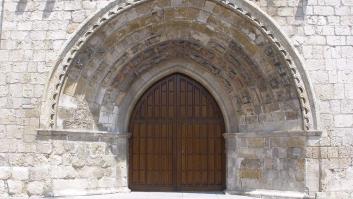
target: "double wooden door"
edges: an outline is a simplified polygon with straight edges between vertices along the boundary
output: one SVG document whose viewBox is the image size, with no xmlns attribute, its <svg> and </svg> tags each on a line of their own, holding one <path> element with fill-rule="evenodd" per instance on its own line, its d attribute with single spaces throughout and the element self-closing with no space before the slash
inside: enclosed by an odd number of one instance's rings
<svg viewBox="0 0 353 199">
<path fill-rule="evenodd" d="M 132 190 L 145 191 L 214 191 L 223 190 L 225 183 L 225 165 L 224 142 L 222 135 L 224 132 L 224 121 L 220 110 L 214 99 L 206 89 L 197 82 L 182 74 L 174 74 L 161 80 L 152 86 L 140 99 L 134 109 L 130 121 L 129 129 L 132 134 L 130 141 L 129 156 L 129 186 Z"/>
</svg>

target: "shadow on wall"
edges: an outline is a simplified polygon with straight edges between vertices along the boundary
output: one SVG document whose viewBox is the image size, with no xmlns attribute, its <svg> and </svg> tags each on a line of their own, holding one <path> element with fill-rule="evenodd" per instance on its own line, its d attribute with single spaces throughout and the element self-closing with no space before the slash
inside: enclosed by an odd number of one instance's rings
<svg viewBox="0 0 353 199">
<path fill-rule="evenodd" d="M 296 20 L 300 20 L 303 21 L 305 17 L 307 7 L 308 3 L 308 0 L 300 0 L 298 3 L 297 9 L 295 14 L 295 18 Z"/>
<path fill-rule="evenodd" d="M 55 0 L 47 0 L 45 7 L 43 11 L 42 18 L 48 18 L 52 12 L 54 8 L 55 2 Z"/>
<path fill-rule="evenodd" d="M 42 18 L 48 18 L 52 12 L 55 4 L 55 0 L 47 0 L 45 6 L 44 10 L 43 11 Z M 28 3 L 28 0 L 20 0 L 17 4 L 15 13 L 17 14 L 15 15 L 20 15 L 24 13 Z"/>
<path fill-rule="evenodd" d="M 17 4 L 15 13 L 17 14 L 15 15 L 19 15 L 23 14 L 27 6 L 27 2 L 28 4 L 27 0 L 20 0 Z"/>
</svg>

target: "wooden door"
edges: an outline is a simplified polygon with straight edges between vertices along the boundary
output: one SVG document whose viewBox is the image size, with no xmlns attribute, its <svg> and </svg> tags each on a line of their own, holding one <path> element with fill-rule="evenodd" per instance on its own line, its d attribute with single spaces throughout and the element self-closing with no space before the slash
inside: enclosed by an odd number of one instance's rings
<svg viewBox="0 0 353 199">
<path fill-rule="evenodd" d="M 197 82 L 182 74 L 174 74 L 161 80 L 152 86 L 140 99 L 134 109 L 130 121 L 129 129 L 132 134 L 129 151 L 129 185 L 132 190 L 149 191 L 214 191 L 223 190 L 225 183 L 225 167 L 224 140 L 222 136 L 224 132 L 224 121 L 220 110 L 214 99 L 206 89 Z"/>
</svg>

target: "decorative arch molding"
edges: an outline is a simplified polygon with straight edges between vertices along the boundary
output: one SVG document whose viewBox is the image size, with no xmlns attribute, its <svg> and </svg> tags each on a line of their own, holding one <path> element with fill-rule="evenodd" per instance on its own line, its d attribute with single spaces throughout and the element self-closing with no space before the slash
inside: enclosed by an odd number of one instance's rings
<svg viewBox="0 0 353 199">
<path fill-rule="evenodd" d="M 285 60 L 286 66 L 291 72 L 294 79 L 301 105 L 304 128 L 306 130 L 313 130 L 317 129 L 317 119 L 313 93 L 311 91 L 311 87 L 305 72 L 302 60 L 290 43 L 288 39 L 268 16 L 251 3 L 244 0 L 237 1 L 236 3 L 232 1 L 226 1 L 210 0 L 213 2 L 219 4 L 236 13 L 250 23 L 265 35 L 266 35 L 278 52 L 282 55 L 282 59 Z M 41 128 L 55 128 L 55 124 L 58 101 L 69 70 L 72 65 L 78 63 L 73 63 L 77 55 L 85 44 L 102 26 L 121 13 L 130 9 L 139 4 L 148 3 L 149 0 L 129 1 L 122 4 L 112 3 L 100 11 L 93 17 L 87 21 L 67 43 L 60 56 L 59 60 L 52 70 L 43 103 L 42 107 L 41 124 Z"/>
</svg>

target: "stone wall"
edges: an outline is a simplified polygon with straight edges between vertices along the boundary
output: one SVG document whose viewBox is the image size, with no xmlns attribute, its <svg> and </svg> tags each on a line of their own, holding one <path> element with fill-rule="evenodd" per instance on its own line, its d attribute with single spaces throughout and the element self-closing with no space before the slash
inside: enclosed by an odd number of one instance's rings
<svg viewBox="0 0 353 199">
<path fill-rule="evenodd" d="M 56 155 L 57 146 L 72 145 L 77 149 L 83 149 L 82 155 L 90 155 L 97 147 L 103 149 L 113 145 L 100 141 L 62 141 L 54 139 L 44 140 L 38 140 L 37 133 L 40 121 L 41 105 L 46 83 L 48 82 L 50 71 L 60 57 L 60 50 L 64 48 L 65 44 L 84 21 L 113 0 L 78 0 L 72 1 L 50 0 L 0 0 L 0 9 L 3 4 L 1 28 L 0 67 L 0 197 L 33 195 L 58 193 L 67 188 L 61 185 L 67 185 L 71 182 L 85 178 L 82 174 L 82 167 L 92 171 L 104 165 L 86 166 L 74 168 L 71 163 L 65 166 L 56 162 L 55 158 L 65 157 Z M 321 121 L 319 128 L 323 129 L 323 135 L 319 143 L 312 143 L 308 141 L 309 148 L 305 149 L 305 154 L 313 161 L 319 161 L 322 169 L 320 185 L 321 192 L 318 196 L 324 198 L 352 198 L 353 190 L 352 174 L 353 170 L 353 60 L 352 52 L 353 38 L 353 2 L 349 0 L 259 0 L 254 2 L 280 25 L 305 60 L 305 69 L 309 76 L 313 86 L 316 97 L 316 102 L 320 110 L 318 115 Z M 113 177 L 120 175 L 109 166 L 98 171 L 91 184 L 81 185 L 95 189 L 100 189 Z M 53 190 L 49 177 L 53 169 L 58 169 L 58 176 Z M 107 150 L 100 157 L 105 157 L 112 161 L 113 151 Z M 71 168 L 71 174 L 60 174 L 59 170 L 66 166 Z M 245 171 L 242 178 L 259 176 Z M 245 143 L 239 143 L 239 149 L 250 142 L 248 138 L 242 138 Z M 271 138 L 260 138 L 265 143 L 271 143 Z M 247 161 L 243 163 L 257 166 L 257 162 Z M 268 151 L 275 151 L 270 145 L 266 145 Z M 265 166 L 265 160 L 259 159 Z M 68 149 L 64 154 L 71 154 Z M 280 151 L 288 149 L 279 147 Z M 52 167 L 49 163 L 58 164 Z M 84 187 L 76 187 L 83 191 Z M 124 1 L 114 1 L 119 4 Z M 263 154 L 262 148 L 259 153 Z"/>
<path fill-rule="evenodd" d="M 285 195 L 284 192 L 288 191 L 292 192 L 291 197 L 295 196 L 302 197 L 306 190 L 306 185 L 307 175 L 304 168 L 311 165 L 306 165 L 307 158 L 306 154 L 307 136 L 304 132 L 298 131 L 292 131 L 290 132 L 283 132 L 265 133 L 257 132 L 235 133 L 225 134 L 225 138 L 227 142 L 227 154 L 229 154 L 227 165 L 227 172 L 232 174 L 236 180 L 234 183 L 230 183 L 226 190 L 231 193 L 244 193 L 257 196 L 262 195 L 264 196 L 272 191 L 276 190 L 278 196 Z"/>
<path fill-rule="evenodd" d="M 353 1 L 349 0 L 327 0 L 323 1 L 309 0 L 284 1 L 280 0 L 261 0 L 256 3 L 267 13 L 273 17 L 291 39 L 296 48 L 304 57 L 306 64 L 306 69 L 314 88 L 315 93 L 320 110 L 321 127 L 323 131 L 321 142 L 311 149 L 315 155 L 321 158 L 322 177 L 321 186 L 323 192 L 327 192 L 327 198 L 353 198 L 353 183 L 352 179 L 353 163 L 353 155 L 352 151 L 353 141 L 353 56 L 352 52 L 353 48 L 353 15 L 352 11 L 353 7 Z"/>
<path fill-rule="evenodd" d="M 2 29 L 2 25 L 3 19 L 2 21 L 3 17 L 3 6 L 4 0 L 0 0 L 0 42 L 1 40 Z"/>
<path fill-rule="evenodd" d="M 31 195 L 47 195 L 51 196 L 70 195 L 76 195 L 99 194 L 112 193 L 127 190 L 126 153 L 127 139 L 130 135 L 120 134 L 115 134 L 99 132 L 69 131 L 52 131 L 40 130 L 38 134 L 38 140 L 43 143 L 46 143 L 48 160 L 46 168 L 49 172 L 45 179 L 50 183 L 46 185 L 46 189 L 39 193 L 32 193 L 27 184 L 27 192 Z M 42 171 L 39 167 L 38 171 Z"/>
<path fill-rule="evenodd" d="M 126 177 L 127 179 L 126 164 L 126 143 L 128 135 L 78 131 L 70 132 L 40 130 L 37 137 L 37 141 L 33 147 L 31 152 L 25 151 L 26 147 L 31 147 L 31 145 L 20 145 L 24 153 L 9 154 L 8 164 L 3 164 L 0 168 L 1 190 L 1 197 L 7 197 L 11 196 L 22 197 L 43 195 L 48 196 L 71 195 L 101 194 L 119 192 L 127 190 Z"/>
<path fill-rule="evenodd" d="M 267 137 L 266 135 L 246 133 L 246 135 L 240 135 L 236 137 L 236 142 L 239 165 L 239 177 L 240 183 L 243 189 L 247 190 L 256 188 L 282 190 L 303 191 L 304 179 L 304 169 L 305 145 L 305 138 L 302 136 L 296 136 L 288 137 L 282 134 L 278 137 L 274 135 Z"/>
<path fill-rule="evenodd" d="M 59 164 L 58 169 L 62 168 L 55 158 L 55 150 L 50 141 L 37 141 L 36 134 L 39 127 L 39 120 L 41 101 L 48 78 L 49 72 L 58 58 L 63 45 L 85 19 L 106 5 L 109 1 L 67 1 L 45 0 L 34 1 L 20 0 L 2 0 L 1 4 L 3 13 L 1 32 L 0 65 L 0 162 L 1 169 L 0 184 L 0 198 L 12 196 L 49 195 L 53 193 L 51 175 L 65 175 L 61 173 L 53 173 L 53 166 L 49 163 Z M 80 173 L 72 168 L 72 175 L 61 178 L 75 179 Z M 106 173 L 108 177 L 117 173 L 112 169 L 112 174 Z M 79 147 L 80 143 L 77 143 L 75 147 Z"/>
</svg>

